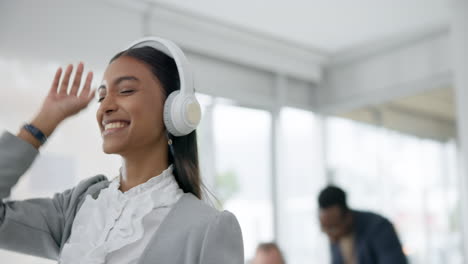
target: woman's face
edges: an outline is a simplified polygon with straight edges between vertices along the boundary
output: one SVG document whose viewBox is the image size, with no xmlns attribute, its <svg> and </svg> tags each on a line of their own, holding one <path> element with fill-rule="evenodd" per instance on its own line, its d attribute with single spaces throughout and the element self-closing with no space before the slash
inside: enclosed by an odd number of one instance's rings
<svg viewBox="0 0 468 264">
<path fill-rule="evenodd" d="M 163 89 L 159 81 L 154 76 L 146 64 L 134 58 L 126 56 L 122 56 L 112 62 L 106 69 L 102 83 L 98 90 L 98 94 L 100 105 L 96 115 L 98 124 L 100 128 L 103 140 L 103 149 L 105 153 L 111 154 L 119 154 L 123 156 L 127 154 L 157 147 L 162 141 L 166 142 L 165 133 L 165 129 L 163 121 L 163 109 L 165 97 L 163 94 Z"/>
</svg>

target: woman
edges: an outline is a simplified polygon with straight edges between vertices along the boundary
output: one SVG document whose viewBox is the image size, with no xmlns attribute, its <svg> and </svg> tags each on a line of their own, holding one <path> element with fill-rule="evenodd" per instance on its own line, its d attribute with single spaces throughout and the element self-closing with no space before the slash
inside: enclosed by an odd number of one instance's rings
<svg viewBox="0 0 468 264">
<path fill-rule="evenodd" d="M 218 212 L 201 201 L 202 192 L 199 172 L 195 129 L 200 119 L 199 106 L 194 96 L 190 69 L 181 50 L 172 42 L 158 38 L 146 38 L 115 56 L 106 69 L 102 83 L 97 92 L 100 104 L 96 115 L 102 136 L 104 153 L 121 155 L 123 162 L 119 177 L 109 181 L 105 176 L 99 175 L 83 181 L 73 189 L 57 194 L 53 198 L 6 202 L 0 204 L 0 247 L 29 254 L 58 260 L 63 263 L 243 263 L 243 249 L 241 231 L 235 217 L 227 211 Z M 0 137 L 0 198 L 8 197 L 11 188 L 34 161 L 40 147 L 62 121 L 84 109 L 94 97 L 95 91 L 91 91 L 92 72 L 88 73 L 81 91 L 80 87 L 83 71 L 83 64 L 79 63 L 75 77 L 69 86 L 73 65 L 67 67 L 61 82 L 62 70 L 58 69 L 49 93 L 36 117 L 21 129 L 16 136 L 6 132 Z"/>
</svg>

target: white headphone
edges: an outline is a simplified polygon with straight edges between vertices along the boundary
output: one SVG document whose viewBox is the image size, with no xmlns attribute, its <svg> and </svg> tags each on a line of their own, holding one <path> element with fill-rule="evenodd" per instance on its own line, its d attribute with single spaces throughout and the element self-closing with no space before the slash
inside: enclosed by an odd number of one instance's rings
<svg viewBox="0 0 468 264">
<path fill-rule="evenodd" d="M 168 95 L 164 105 L 163 119 L 169 133 L 175 136 L 184 136 L 195 130 L 200 122 L 201 118 L 201 110 L 200 105 L 196 98 L 192 73 L 189 63 L 182 50 L 173 42 L 159 37 L 145 37 L 132 43 L 127 49 L 137 48 L 147 46 L 151 47 L 164 53 L 174 59 L 178 70 L 180 85 L 180 90 L 177 90 Z"/>
</svg>

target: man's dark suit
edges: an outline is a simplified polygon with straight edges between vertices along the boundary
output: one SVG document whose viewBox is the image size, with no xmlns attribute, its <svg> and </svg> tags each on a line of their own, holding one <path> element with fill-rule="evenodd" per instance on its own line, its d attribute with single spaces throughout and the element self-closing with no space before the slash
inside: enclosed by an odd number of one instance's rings
<svg viewBox="0 0 468 264">
<path fill-rule="evenodd" d="M 357 211 L 352 210 L 353 218 L 354 248 L 357 258 L 357 264 L 407 264 L 407 259 L 403 253 L 401 245 L 393 225 L 385 218 L 379 215 L 373 213 Z M 332 264 L 343 264 L 343 259 L 338 244 L 331 244 L 332 258 Z"/>
</svg>

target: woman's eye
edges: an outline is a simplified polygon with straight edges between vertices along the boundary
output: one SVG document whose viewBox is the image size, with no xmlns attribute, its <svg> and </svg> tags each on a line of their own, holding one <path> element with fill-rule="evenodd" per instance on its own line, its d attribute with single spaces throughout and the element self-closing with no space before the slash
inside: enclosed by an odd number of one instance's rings
<svg viewBox="0 0 468 264">
<path fill-rule="evenodd" d="M 103 101 L 104 99 L 104 97 L 100 97 L 98 100 L 99 103 Z"/>
<path fill-rule="evenodd" d="M 128 94 L 134 92 L 134 90 L 124 90 L 122 91 L 121 92 L 121 93 L 126 94 Z"/>
</svg>

